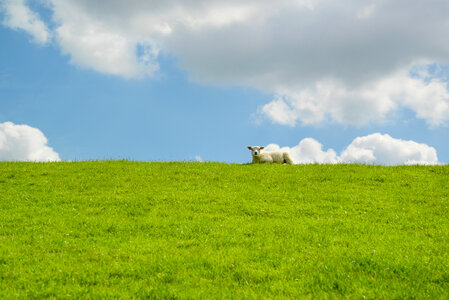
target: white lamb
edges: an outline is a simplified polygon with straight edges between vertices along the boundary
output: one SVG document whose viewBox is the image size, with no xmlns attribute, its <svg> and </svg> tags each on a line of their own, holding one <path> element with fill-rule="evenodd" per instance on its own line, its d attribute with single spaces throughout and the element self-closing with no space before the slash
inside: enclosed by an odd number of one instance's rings
<svg viewBox="0 0 449 300">
<path fill-rule="evenodd" d="M 260 151 L 264 149 L 264 147 L 254 146 L 249 146 L 247 147 L 250 151 L 251 149 L 252 159 L 252 163 L 280 163 L 293 164 L 293 160 L 288 152 L 280 151 L 262 152 Z"/>
</svg>

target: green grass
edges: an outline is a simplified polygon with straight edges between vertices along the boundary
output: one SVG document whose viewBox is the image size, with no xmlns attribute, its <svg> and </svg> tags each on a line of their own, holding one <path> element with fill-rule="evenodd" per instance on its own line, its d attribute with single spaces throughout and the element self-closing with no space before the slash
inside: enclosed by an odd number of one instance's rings
<svg viewBox="0 0 449 300">
<path fill-rule="evenodd" d="M 0 163 L 0 298 L 95 298 L 112 297 L 129 298 L 338 298 L 449 298 L 449 166 L 412 166 L 390 167 L 351 165 L 232 165 L 216 163 L 150 163 L 119 161 L 97 162 L 27 163 Z"/>
</svg>

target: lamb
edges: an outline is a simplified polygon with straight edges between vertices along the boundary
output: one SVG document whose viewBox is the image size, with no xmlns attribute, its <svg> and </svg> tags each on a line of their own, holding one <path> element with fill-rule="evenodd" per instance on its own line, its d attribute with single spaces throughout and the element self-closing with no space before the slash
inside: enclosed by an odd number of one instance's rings
<svg viewBox="0 0 449 300">
<path fill-rule="evenodd" d="M 280 163 L 293 164 L 293 160 L 288 152 L 280 151 L 262 152 L 260 151 L 264 149 L 264 147 L 254 146 L 249 146 L 247 147 L 250 151 L 251 149 L 252 159 L 252 163 Z"/>
</svg>

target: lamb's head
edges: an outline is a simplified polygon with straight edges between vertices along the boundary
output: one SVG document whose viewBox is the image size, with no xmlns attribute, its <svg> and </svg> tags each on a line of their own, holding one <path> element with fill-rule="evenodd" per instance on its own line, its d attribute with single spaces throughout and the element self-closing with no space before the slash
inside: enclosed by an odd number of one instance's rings
<svg viewBox="0 0 449 300">
<path fill-rule="evenodd" d="M 264 147 L 256 146 L 250 146 L 246 147 L 250 150 L 251 150 L 251 155 L 254 157 L 259 157 L 260 155 L 260 151 L 265 148 Z"/>
</svg>

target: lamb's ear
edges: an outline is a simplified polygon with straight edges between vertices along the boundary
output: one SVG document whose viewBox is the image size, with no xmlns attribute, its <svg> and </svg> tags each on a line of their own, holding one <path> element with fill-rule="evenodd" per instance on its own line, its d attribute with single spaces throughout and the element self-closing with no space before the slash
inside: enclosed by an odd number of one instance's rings
<svg viewBox="0 0 449 300">
<path fill-rule="evenodd" d="M 260 150 L 262 150 L 266 147 L 261 146 L 263 147 L 260 147 Z"/>
<path fill-rule="evenodd" d="M 251 146 L 247 146 L 248 149 L 251 150 L 252 150 L 252 147 Z"/>
</svg>

